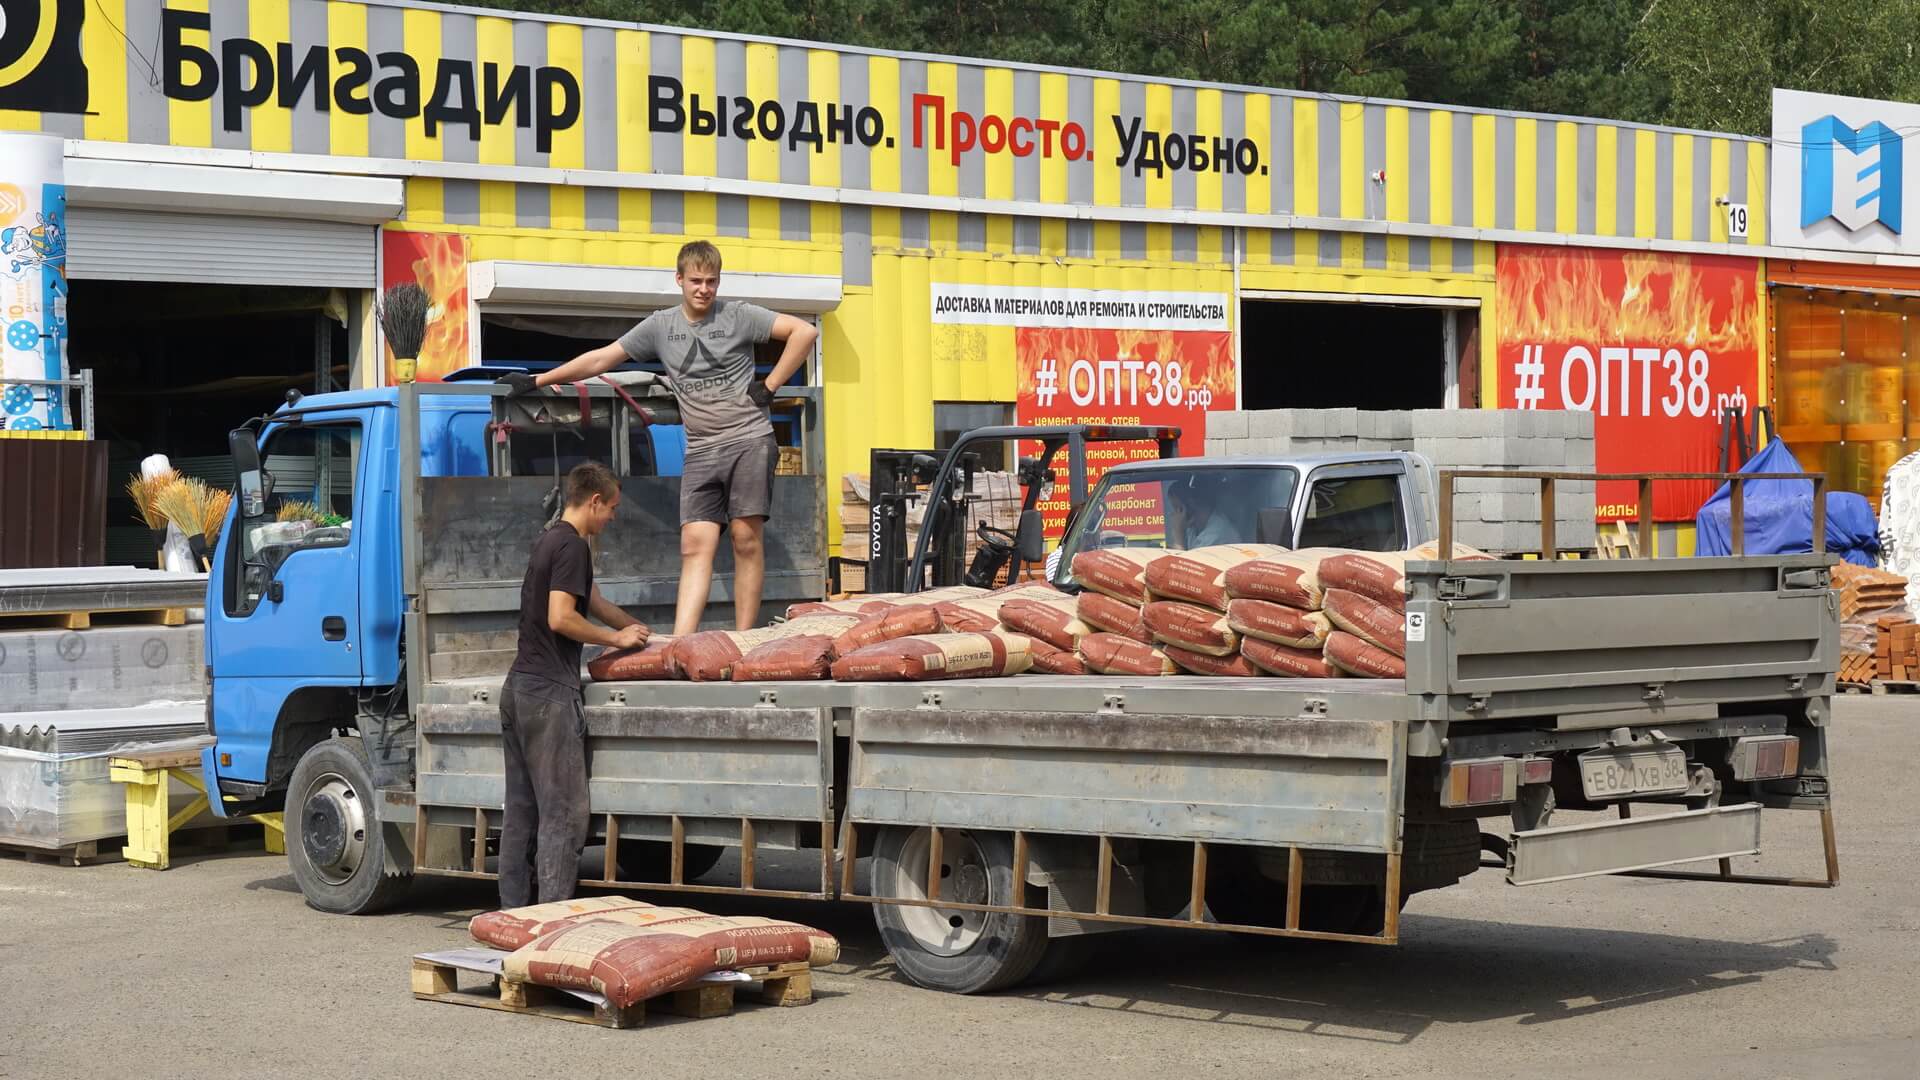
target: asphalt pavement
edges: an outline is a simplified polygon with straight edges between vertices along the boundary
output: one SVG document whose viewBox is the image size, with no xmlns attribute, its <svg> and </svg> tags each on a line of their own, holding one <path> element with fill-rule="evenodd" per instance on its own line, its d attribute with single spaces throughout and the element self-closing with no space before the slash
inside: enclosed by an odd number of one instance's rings
<svg viewBox="0 0 1920 1080">
<path fill-rule="evenodd" d="M 1920 696 L 1838 699 L 1834 748 L 1842 885 L 1832 891 L 1611 878 L 1517 889 L 1491 870 L 1412 902 L 1399 947 L 1317 944 L 1162 931 L 1113 935 L 1087 971 L 1066 984 L 974 998 L 918 990 L 896 976 L 863 905 L 715 900 L 703 906 L 806 920 L 842 938 L 842 962 L 815 976 L 816 1002 L 801 1009 L 744 1008 L 723 1019 L 650 1018 L 641 1030 L 617 1031 L 412 1000 L 407 986 L 410 954 L 464 944 L 467 918 L 492 904 L 489 883 L 422 882 L 399 913 L 357 918 L 322 915 L 305 906 L 282 858 L 242 853 L 182 858 L 162 874 L 113 863 L 75 868 L 0 859 L 0 1077 L 603 1077 L 1030 1077 L 1236 1076 L 1666 1078 L 1744 1075 L 1775 1077 L 1910 1077 L 1920 1070 L 1920 909 L 1916 805 Z M 1822 869 L 1816 816 L 1770 812 L 1758 869 L 1816 875 Z"/>
</svg>

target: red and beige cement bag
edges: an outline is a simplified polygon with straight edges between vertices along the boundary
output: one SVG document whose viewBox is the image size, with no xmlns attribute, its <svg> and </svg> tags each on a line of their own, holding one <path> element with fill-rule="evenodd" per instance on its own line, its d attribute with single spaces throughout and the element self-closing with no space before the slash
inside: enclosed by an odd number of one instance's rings
<svg viewBox="0 0 1920 1080">
<path fill-rule="evenodd" d="M 810 615 L 777 625 L 745 631 L 703 631 L 680 638 L 672 645 L 671 660 L 681 677 L 694 681 L 724 681 L 731 678 L 733 663 L 752 650 L 769 642 L 810 634 L 836 636 L 861 621 L 857 615 Z"/>
<path fill-rule="evenodd" d="M 1164 651 L 1132 638 L 1110 633 L 1095 633 L 1085 637 L 1080 641 L 1079 654 L 1088 669 L 1099 674 L 1161 676 L 1175 674 L 1177 669 Z"/>
<path fill-rule="evenodd" d="M 1229 626 L 1228 617 L 1221 612 L 1192 603 L 1176 601 L 1152 601 L 1142 608 L 1142 618 L 1158 642 L 1213 656 L 1229 656 L 1237 650 L 1240 636 Z"/>
<path fill-rule="evenodd" d="M 1084 662 L 1075 651 L 1060 649 L 1038 638 L 1029 638 L 1029 646 L 1032 662 L 1031 670 L 1038 673 L 1060 675 L 1086 675 L 1088 670 Z"/>
<path fill-rule="evenodd" d="M 1351 675 L 1367 678 L 1405 678 L 1405 662 L 1402 658 L 1368 643 L 1362 639 L 1344 631 L 1336 630 L 1330 636 L 1325 649 L 1326 660 Z"/>
<path fill-rule="evenodd" d="M 1055 649 L 1073 650 L 1079 639 L 1092 631 L 1077 615 L 1077 598 L 1064 593 L 1055 593 L 1047 596 L 1030 598 L 1023 597 L 1007 601 L 1000 609 L 1000 623 L 1006 630 L 1028 636 L 1051 646 Z"/>
<path fill-rule="evenodd" d="M 760 681 L 798 681 L 821 680 L 828 678 L 836 639 L 823 634 L 802 634 L 765 643 L 754 648 L 732 663 L 731 680 L 737 682 Z"/>
<path fill-rule="evenodd" d="M 1327 558 L 1342 553 L 1338 549 L 1312 548 L 1279 552 L 1240 564 L 1227 571 L 1224 581 L 1228 594 L 1234 598 L 1261 600 L 1309 611 L 1319 610 L 1324 590 L 1319 575 L 1320 564 Z"/>
<path fill-rule="evenodd" d="M 1341 589 L 1328 589 L 1325 600 L 1325 615 L 1337 629 L 1358 637 L 1375 647 L 1403 657 L 1406 650 L 1404 612 L 1361 595 Z"/>
<path fill-rule="evenodd" d="M 1232 599 L 1228 603 L 1227 618 L 1230 627 L 1245 638 L 1256 638 L 1299 649 L 1317 650 L 1323 646 L 1332 624 L 1326 615 L 1318 611 L 1307 611 L 1270 601 L 1251 599 Z"/>
<path fill-rule="evenodd" d="M 635 649 L 608 650 L 587 664 L 589 677 L 596 682 L 674 679 L 679 677 L 671 662 L 672 646 L 677 639 L 669 635 L 653 635 L 645 645 Z"/>
<path fill-rule="evenodd" d="M 1263 671 L 1276 676 L 1300 678 L 1329 678 L 1342 676 L 1344 672 L 1329 662 L 1321 649 L 1300 649 L 1252 637 L 1242 639 L 1240 654 Z"/>
<path fill-rule="evenodd" d="M 1403 552 L 1348 552 L 1326 559 L 1320 566 L 1321 585 L 1329 589 L 1337 588 L 1356 593 L 1401 611 L 1405 610 L 1407 585 L 1404 567 L 1410 562 L 1433 561 L 1439 558 L 1437 542 L 1430 542 Z M 1454 544 L 1455 558 L 1465 560 L 1483 560 L 1491 557 L 1474 549 Z"/>
<path fill-rule="evenodd" d="M 470 920 L 469 932 L 476 941 L 502 949 L 517 949 L 556 929 L 578 922 L 592 920 L 610 921 L 630 926 L 643 926 L 676 919 L 704 917 L 707 913 L 688 908 L 662 907 L 621 896 L 576 899 L 483 913 Z"/>
<path fill-rule="evenodd" d="M 847 614 L 864 616 L 884 611 L 891 607 L 903 602 L 903 594 L 887 593 L 851 597 L 844 600 L 805 602 L 789 605 L 786 611 L 786 619 L 791 620 L 809 615 L 830 614 Z"/>
<path fill-rule="evenodd" d="M 1248 544 L 1223 544 L 1167 553 L 1149 563 L 1145 572 L 1145 581 L 1152 598 L 1185 601 L 1224 611 L 1229 598 L 1224 579 L 1228 571 L 1243 564 L 1285 553 L 1287 549 L 1274 545 Z"/>
<path fill-rule="evenodd" d="M 1000 612 L 1005 604 L 1015 599 L 1042 599 L 1065 595 L 1049 584 L 1038 582 L 1016 584 L 988 594 L 962 599 L 942 601 L 935 605 L 946 630 L 954 632 L 990 632 L 1000 629 Z"/>
<path fill-rule="evenodd" d="M 903 638 L 869 645 L 833 662 L 832 677 L 845 681 L 924 681 L 959 678 L 978 678 L 1020 674 L 1031 667 L 1029 639 L 1020 635 L 993 633 L 946 633 Z"/>
<path fill-rule="evenodd" d="M 1142 618 L 1140 605 L 1129 603 L 1101 593 L 1089 591 L 1080 594 L 1077 599 L 1076 614 L 1092 631 L 1116 634 L 1145 643 L 1152 644 L 1152 633 Z"/>
<path fill-rule="evenodd" d="M 833 659 L 843 656 L 865 646 L 902 637 L 938 633 L 944 629 L 936 608 L 930 604 L 902 604 L 868 615 L 833 640 Z"/>
<path fill-rule="evenodd" d="M 753 917 L 723 917 L 707 915 L 636 927 L 594 918 L 565 925 L 510 953 L 503 963 L 503 976 L 511 981 L 600 993 L 616 1006 L 624 1007 L 678 988 L 712 971 L 796 962 L 822 966 L 836 961 L 840 947 L 834 937 L 805 925 Z"/>
<path fill-rule="evenodd" d="M 1136 606 L 1144 604 L 1148 599 L 1145 575 L 1147 565 L 1168 552 L 1163 548 L 1129 547 L 1114 547 L 1079 553 L 1074 556 L 1071 567 L 1074 580 L 1085 589 L 1100 593 Z"/>
<path fill-rule="evenodd" d="M 1172 644 L 1165 644 L 1162 651 L 1181 669 L 1195 675 L 1230 677 L 1257 677 L 1263 675 L 1262 671 L 1238 653 L 1225 656 L 1216 656 L 1191 651 Z"/>
</svg>

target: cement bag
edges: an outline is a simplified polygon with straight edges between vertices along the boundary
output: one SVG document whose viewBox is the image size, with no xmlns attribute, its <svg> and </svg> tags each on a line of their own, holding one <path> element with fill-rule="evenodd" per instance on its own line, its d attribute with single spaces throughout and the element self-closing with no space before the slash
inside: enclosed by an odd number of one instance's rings
<svg viewBox="0 0 1920 1080">
<path fill-rule="evenodd" d="M 1225 574 L 1234 567 L 1268 556 L 1283 553 L 1287 550 L 1275 545 L 1223 544 L 1166 554 L 1150 562 L 1145 572 L 1145 581 L 1152 598 L 1185 601 L 1224 611 L 1229 598 L 1224 581 Z"/>
<path fill-rule="evenodd" d="M 834 639 L 832 658 L 836 659 L 866 646 L 903 637 L 940 633 L 944 628 L 936 608 L 928 604 L 906 604 L 890 607 L 878 613 L 867 616 Z"/>
<path fill-rule="evenodd" d="M 703 917 L 707 914 L 690 908 L 662 907 L 625 897 L 614 896 L 576 899 L 483 913 L 470 920 L 469 931 L 474 940 L 501 949 L 517 949 L 552 931 L 576 922 L 592 920 L 612 921 L 631 926 L 640 926 L 677 919 Z"/>
<path fill-rule="evenodd" d="M 1158 642 L 1213 656 L 1229 656 L 1238 649 L 1239 635 L 1229 627 L 1227 616 L 1221 612 L 1195 604 L 1176 601 L 1153 601 L 1142 607 L 1142 618 Z"/>
<path fill-rule="evenodd" d="M 1079 654 L 1088 670 L 1101 674 L 1159 676 L 1176 674 L 1177 669 L 1165 653 L 1149 644 L 1127 637 L 1110 633 L 1095 633 L 1082 638 L 1079 648 Z"/>
<path fill-rule="evenodd" d="M 1258 677 L 1264 673 L 1238 653 L 1225 656 L 1216 656 L 1191 651 L 1172 644 L 1165 644 L 1162 651 L 1182 670 L 1196 675 L 1226 677 Z"/>
<path fill-rule="evenodd" d="M 824 680 L 828 678 L 836 639 L 822 634 L 802 634 L 765 643 L 754 648 L 732 664 L 731 681 L 793 681 Z"/>
<path fill-rule="evenodd" d="M 1323 591 L 1318 567 L 1329 556 L 1344 553 L 1337 549 L 1315 548 L 1281 552 L 1237 565 L 1226 572 L 1224 580 L 1229 597 L 1261 600 L 1309 611 L 1320 609 Z"/>
<path fill-rule="evenodd" d="M 810 634 L 836 636 L 861 620 L 855 615 L 811 615 L 772 626 L 744 631 L 703 631 L 680 638 L 672 647 L 671 660 L 682 677 L 694 681 L 725 681 L 731 678 L 733 662 L 761 645 L 784 638 Z"/>
<path fill-rule="evenodd" d="M 1430 542 L 1405 552 L 1347 552 L 1325 559 L 1320 565 L 1320 580 L 1323 587 L 1329 589 L 1337 588 L 1356 593 L 1403 612 L 1406 601 L 1405 567 L 1410 562 L 1434 561 L 1439 559 L 1437 542 Z M 1455 559 L 1483 560 L 1491 557 L 1482 552 L 1455 543 Z"/>
<path fill-rule="evenodd" d="M 845 681 L 920 681 L 1012 675 L 1027 671 L 1031 665 L 1029 639 L 1019 635 L 992 633 L 946 633 L 902 638 L 867 646 L 833 662 L 832 677 Z"/>
<path fill-rule="evenodd" d="M 1325 649 L 1326 660 L 1347 673 L 1364 678 L 1390 678 L 1397 679 L 1405 677 L 1405 659 L 1370 644 L 1359 637 L 1337 629 L 1330 636 Z"/>
<path fill-rule="evenodd" d="M 655 635 L 641 648 L 605 651 L 587 664 L 589 677 L 596 682 L 674 679 L 680 677 L 671 662 L 672 647 L 676 639 L 669 635 Z"/>
<path fill-rule="evenodd" d="M 1077 599 L 1061 592 L 1050 596 L 1034 598 L 1021 598 L 1007 601 L 1000 610 L 1001 625 L 1008 631 L 1025 635 L 1047 644 L 1057 650 L 1073 650 L 1079 639 L 1092 631 L 1077 615 Z"/>
<path fill-rule="evenodd" d="M 1090 591 L 1081 593 L 1076 600 L 1076 614 L 1092 631 L 1116 634 L 1150 644 L 1154 638 L 1142 618 L 1140 605 L 1129 603 L 1104 594 Z"/>
<path fill-rule="evenodd" d="M 1084 588 L 1138 606 L 1148 601 L 1145 573 L 1148 563 L 1168 553 L 1164 548 L 1128 547 L 1113 547 L 1078 553 L 1072 559 L 1071 570 L 1075 582 Z"/>
<path fill-rule="evenodd" d="M 1405 656 L 1405 612 L 1342 589 L 1328 589 L 1325 601 L 1325 615 L 1337 629 L 1361 638 L 1369 644 L 1398 656 Z"/>
<path fill-rule="evenodd" d="M 1229 601 L 1227 612 L 1228 625 L 1239 634 L 1299 649 L 1320 650 L 1333 626 L 1327 616 L 1319 611 L 1307 611 L 1270 601 L 1253 599 L 1234 599 Z"/>
<path fill-rule="evenodd" d="M 996 631 L 1000 628 L 1000 611 L 1005 604 L 1016 599 L 1033 599 L 1064 595 L 1050 585 L 1042 583 L 1023 583 L 984 595 L 940 602 L 935 605 L 945 629 L 950 632 L 969 632 L 980 633 Z"/>
<path fill-rule="evenodd" d="M 903 594 L 890 593 L 866 595 L 833 601 L 802 602 L 790 605 L 786 611 L 786 619 L 791 620 L 810 615 L 829 614 L 848 614 L 862 616 L 882 612 L 902 602 Z"/>
<path fill-rule="evenodd" d="M 1263 671 L 1275 676 L 1299 678 L 1329 678 L 1342 676 L 1345 672 L 1330 663 L 1320 649 L 1302 649 L 1248 636 L 1241 641 L 1241 655 Z"/>
<path fill-rule="evenodd" d="M 1038 638 L 1029 638 L 1029 644 L 1032 666 L 1030 670 L 1044 674 L 1080 676 L 1089 673 L 1086 665 L 1075 651 L 1057 648 Z"/>
<path fill-rule="evenodd" d="M 724 917 L 707 915 L 638 927 L 596 919 L 561 926 L 505 957 L 503 975 L 510 981 L 599 993 L 621 1008 L 678 988 L 716 970 L 799 962 L 821 967 L 838 959 L 839 945 L 833 937 L 805 925 L 753 917 Z"/>
</svg>

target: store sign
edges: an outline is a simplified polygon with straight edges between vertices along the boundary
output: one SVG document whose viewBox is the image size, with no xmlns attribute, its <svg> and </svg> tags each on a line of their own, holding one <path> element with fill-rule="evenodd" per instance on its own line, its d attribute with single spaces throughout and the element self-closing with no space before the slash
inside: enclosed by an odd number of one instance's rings
<svg viewBox="0 0 1920 1080">
<path fill-rule="evenodd" d="M 1908 163 L 1912 133 L 1920 129 L 1920 105 L 1859 99 L 1775 89 L 1773 101 L 1774 155 L 1773 227 L 1776 244 L 1855 251 L 1920 253 L 1920 236 L 1910 229 L 1907 210 L 1919 194 L 1920 177 Z"/>
<path fill-rule="evenodd" d="M 0 109 L 72 113 L 86 112 L 88 105 L 88 78 L 81 51 L 81 25 L 85 12 L 85 0 L 9 0 L 0 10 Z"/>
<path fill-rule="evenodd" d="M 1518 409 L 1576 409 L 1595 413 L 1596 464 L 1600 473 L 1705 472 L 1717 469 L 1722 417 L 1728 407 L 1750 410 L 1763 402 L 1758 384 L 1761 305 L 1758 261 L 1736 257 L 1501 245 L 1496 256 L 1499 406 Z M 1656 484 L 1654 519 L 1689 522 L 1716 485 L 1702 481 Z M 1598 484 L 1596 517 L 1603 522 L 1638 518 L 1638 485 L 1623 481 Z"/>
<path fill-rule="evenodd" d="M 38 134 L 0 132 L 0 429 L 29 430 L 70 427 L 62 392 L 57 388 L 31 385 L 15 380 L 53 380 L 65 378 L 65 348 L 67 336 L 67 286 L 65 274 L 65 196 L 62 139 Z"/>
<path fill-rule="evenodd" d="M 1024 425 L 1073 424 L 1165 425 L 1181 428 L 1180 451 L 1184 456 L 1202 453 L 1206 411 L 1235 409 L 1236 377 L 1226 295 L 1217 293 L 1016 287 L 934 283 L 931 288 L 933 321 L 937 325 L 1011 328 L 1015 362 L 1017 422 Z M 1116 463 L 1158 457 L 1155 443 L 1106 443 L 1088 448 L 1089 484 Z M 1061 536 L 1069 509 L 1065 454 L 1055 460 L 1056 496 L 1040 503 L 1049 537 Z M 1037 453 L 1037 443 L 1021 447 L 1021 454 Z"/>
</svg>

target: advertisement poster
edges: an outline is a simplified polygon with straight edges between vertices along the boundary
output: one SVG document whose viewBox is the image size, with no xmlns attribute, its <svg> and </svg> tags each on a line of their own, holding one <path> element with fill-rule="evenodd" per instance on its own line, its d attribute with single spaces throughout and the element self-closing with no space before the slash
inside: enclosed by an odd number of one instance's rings
<svg viewBox="0 0 1920 1080">
<path fill-rule="evenodd" d="M 382 231 L 383 290 L 409 281 L 423 287 L 431 303 L 425 337 L 411 377 L 418 381 L 438 381 L 451 372 L 470 366 L 468 332 L 468 280 L 465 239 L 461 234 L 421 233 L 388 230 Z M 387 385 L 406 380 L 390 348 L 385 349 Z"/>
<path fill-rule="evenodd" d="M 67 302 L 63 140 L 38 134 L 0 133 L 0 428 L 16 431 L 71 428 L 62 388 L 28 385 L 15 380 L 54 380 L 66 378 Z"/>
<path fill-rule="evenodd" d="M 932 286 L 934 323 L 1012 327 L 1016 360 L 1016 422 L 1022 425 L 1075 424 L 1165 425 L 1181 428 L 1180 453 L 1187 457 L 1203 453 L 1206 411 L 1235 408 L 1236 377 L 1226 295 L 1215 293 L 1058 288 L 1046 289 L 937 283 Z M 1156 443 L 1102 443 L 1088 447 L 1088 488 L 1114 463 L 1159 456 Z M 1040 503 L 1049 538 L 1061 537 L 1069 508 L 1065 452 L 1055 458 L 1056 496 Z M 1145 507 L 1141 521 L 1159 520 L 1155 508 Z M 1021 446 L 1022 456 L 1038 453 L 1038 443 Z"/>
<path fill-rule="evenodd" d="M 1758 382 L 1760 311 L 1756 260 L 1732 257 L 1501 245 L 1497 256 L 1499 401 L 1501 408 L 1586 410 L 1594 413 L 1598 472 L 1707 472 L 1717 470 L 1723 409 L 1761 405 Z M 1716 485 L 1702 481 L 1655 484 L 1654 518 L 1664 522 L 1690 521 Z M 1598 484 L 1596 513 L 1601 523 L 1638 518 L 1637 484 L 1623 481 Z"/>
</svg>

